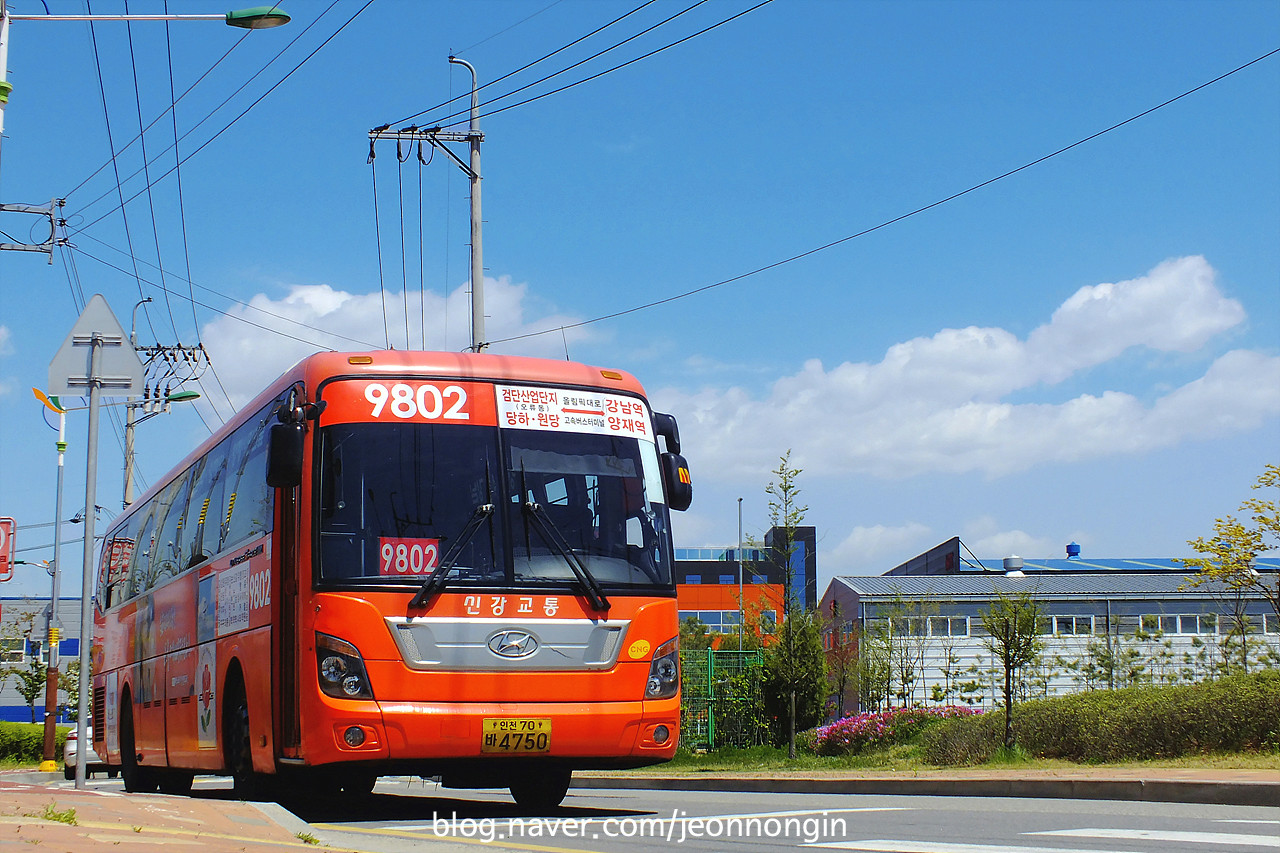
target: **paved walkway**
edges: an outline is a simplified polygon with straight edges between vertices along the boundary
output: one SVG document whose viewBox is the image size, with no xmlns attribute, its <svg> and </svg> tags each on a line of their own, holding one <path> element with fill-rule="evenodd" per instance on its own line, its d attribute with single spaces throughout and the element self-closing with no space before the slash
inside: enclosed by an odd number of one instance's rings
<svg viewBox="0 0 1280 853">
<path fill-rule="evenodd" d="M 289 849 L 318 849 L 298 835 L 309 827 L 279 805 L 247 803 L 237 800 L 79 790 L 15 781 L 47 774 L 51 783 L 62 780 L 61 774 L 4 773 L 0 775 L 0 851 L 38 851 L 42 853 L 87 853 L 97 851 L 189 850 L 204 853 L 264 853 Z"/>
<path fill-rule="evenodd" d="M 191 850 L 200 853 L 268 853 L 273 850 L 317 850 L 310 826 L 277 804 L 236 801 L 229 792 L 206 792 L 197 798 L 62 788 L 61 775 L 20 772 L 0 772 L 0 853 L 37 850 L 41 853 L 91 853 L 97 851 Z M 1280 771 L 1259 770 L 1070 768 L 1034 771 L 965 769 L 908 773 L 671 774 L 575 774 L 575 789 L 625 788 L 992 796 L 1049 797 L 1215 803 L 1280 807 Z"/>
</svg>

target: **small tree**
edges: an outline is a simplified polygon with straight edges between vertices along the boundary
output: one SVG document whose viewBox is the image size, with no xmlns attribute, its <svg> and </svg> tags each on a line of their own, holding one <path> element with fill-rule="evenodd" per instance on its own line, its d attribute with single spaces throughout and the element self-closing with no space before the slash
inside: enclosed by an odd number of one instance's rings
<svg viewBox="0 0 1280 853">
<path fill-rule="evenodd" d="M 1235 592 L 1259 594 L 1269 603 L 1276 615 L 1280 617 L 1280 573 L 1258 573 L 1253 566 L 1254 560 L 1260 554 L 1280 547 L 1280 509 L 1275 499 L 1254 498 L 1242 502 L 1240 509 L 1251 513 L 1250 524 L 1231 515 L 1214 520 L 1214 536 L 1208 539 L 1201 537 L 1187 541 L 1193 550 L 1204 556 L 1179 560 L 1197 572 L 1189 577 L 1186 585 L 1192 587 L 1214 581 Z M 1268 464 L 1251 489 L 1280 488 L 1280 465 Z"/>
<path fill-rule="evenodd" d="M 837 604 L 833 599 L 831 613 L 825 633 L 831 639 L 826 648 L 827 671 L 831 693 L 834 698 L 833 712 L 837 720 L 845 715 L 846 698 L 852 688 L 856 697 L 857 692 L 859 653 L 859 639 L 857 630 L 853 623 L 845 621 L 839 612 Z"/>
<path fill-rule="evenodd" d="M 712 638 L 707 625 L 694 616 L 688 616 L 679 623 L 679 647 L 681 651 L 688 651 L 705 650 L 711 647 Z"/>
<path fill-rule="evenodd" d="M 773 553 L 781 568 L 783 580 L 783 621 L 779 629 L 779 641 L 770 648 L 766 661 L 766 688 L 781 691 L 781 696 L 765 696 L 774 707 L 783 702 L 782 716 L 787 722 L 788 757 L 795 758 L 795 733 L 799 716 L 815 724 L 821 714 L 823 686 L 825 679 L 823 651 L 817 617 L 805 612 L 794 591 L 794 569 L 792 563 L 796 550 L 796 530 L 803 523 L 808 507 L 799 501 L 801 491 L 797 482 L 802 469 L 791 467 L 789 449 L 782 457 L 767 488 L 771 526 L 782 537 L 773 541 Z M 818 698 L 816 708 L 810 707 L 809 698 L 816 691 Z"/>
<path fill-rule="evenodd" d="M 1041 650 L 1042 642 L 1038 629 L 1042 605 L 1025 592 L 1014 595 L 1006 595 L 997 590 L 995 599 L 980 614 L 983 627 L 989 636 L 983 638 L 983 644 L 1001 664 L 1004 676 L 1003 695 L 1005 711 L 1004 743 L 1006 747 L 1013 748 L 1012 713 L 1019 672 L 1036 659 Z"/>
<path fill-rule="evenodd" d="M 80 668 L 79 659 L 71 659 L 61 669 L 58 676 L 58 688 L 65 697 L 62 703 L 62 712 L 60 716 L 72 722 L 78 721 L 79 674 Z"/>
<path fill-rule="evenodd" d="M 26 668 L 17 668 L 12 671 L 16 681 L 16 689 L 29 706 L 32 723 L 37 723 L 35 705 L 36 701 L 44 696 L 47 688 L 47 666 L 34 655 L 29 658 Z"/>
<path fill-rule="evenodd" d="M 765 650 L 765 700 L 767 713 L 779 723 L 774 732 L 775 743 L 787 743 L 790 757 L 795 758 L 795 731 L 815 726 L 822 720 L 826 694 L 825 652 L 823 648 L 819 621 L 812 612 L 796 611 L 786 619 L 780 629 L 783 637 Z"/>
</svg>

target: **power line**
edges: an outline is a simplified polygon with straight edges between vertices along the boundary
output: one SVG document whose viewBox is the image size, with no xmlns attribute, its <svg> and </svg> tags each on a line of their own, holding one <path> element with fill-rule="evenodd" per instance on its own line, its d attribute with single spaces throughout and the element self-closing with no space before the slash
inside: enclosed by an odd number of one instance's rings
<svg viewBox="0 0 1280 853">
<path fill-rule="evenodd" d="M 639 62 L 696 38 L 746 15 L 774 1 L 772 0 L 761 0 L 761 2 L 741 12 L 702 29 L 690 35 L 641 55 L 635 58 L 575 82 L 506 106 L 479 113 L 478 117 L 483 118 L 498 114 L 542 99 L 595 80 Z M 441 126 L 450 126 L 463 123 L 459 121 L 446 124 L 449 119 L 463 115 L 466 111 L 458 111 L 446 117 L 440 122 Z M 494 99 L 487 103 L 493 103 L 529 87 L 527 86 Z M 699 5 L 708 0 L 700 0 Z M 583 63 L 576 63 L 572 68 Z M 689 7 L 685 12 L 695 7 Z"/>
<path fill-rule="evenodd" d="M 142 281 L 137 270 L 137 258 L 133 248 L 126 206 L 123 196 L 123 190 L 120 179 L 117 155 L 113 140 L 104 82 L 94 23 L 90 20 L 89 27 L 107 137 L 116 184 L 116 190 L 121 200 L 120 206 L 115 209 L 121 211 L 126 240 L 134 267 L 133 276 L 138 286 L 139 296 L 145 300 L 146 298 L 142 288 Z M 155 331 L 148 313 L 144 305 L 143 312 L 154 337 Z M 92 15 L 91 3 L 86 0 L 86 7 Z"/>
<path fill-rule="evenodd" d="M 578 44 L 651 5 L 658 0 L 648 0 L 636 8 L 567 44 L 523 66 L 476 88 L 478 92 L 512 77 Z M 469 91 L 448 99 L 434 106 L 393 122 L 389 122 L 386 126 L 399 125 L 446 106 L 469 95 Z M 458 51 L 458 55 L 465 52 L 465 51 Z M 473 45 L 469 50 L 478 45 Z"/>
<path fill-rule="evenodd" d="M 223 296 L 228 300 L 247 308 L 275 319 L 301 327 L 309 331 L 358 344 L 371 349 L 377 349 L 378 345 L 335 332 L 311 326 L 296 320 L 273 313 L 233 298 Z M 256 323 L 241 316 L 233 314 L 206 303 L 197 301 L 196 305 L 237 321 L 274 334 L 323 349 L 329 349 L 328 345 L 313 340 L 300 337 Z M 72 251 L 122 273 L 129 275 L 128 270 L 95 256 L 76 246 L 70 246 Z M 174 296 L 181 299 L 185 298 L 181 293 L 170 293 Z M 146 282 L 154 286 L 155 282 Z M 195 286 L 208 290 L 200 285 Z"/>
<path fill-rule="evenodd" d="M 588 325 L 623 316 L 682 299 L 736 282 L 792 263 L 877 231 L 940 206 L 1026 170 L 1136 121 L 1250 67 L 1280 52 L 1280 48 L 1276 48 L 1227 72 L 1148 109 L 1034 160 L 941 199 L 855 233 L 789 257 L 725 279 L 661 299 L 587 320 L 543 330 L 491 341 L 492 344 L 506 343 Z"/>
<path fill-rule="evenodd" d="M 499 31 L 462 50 L 458 51 L 456 55 L 460 55 L 479 46 L 512 30 L 547 11 L 565 1 L 563 0 L 554 0 L 554 2 Z"/>
<path fill-rule="evenodd" d="M 365 4 L 358 10 L 332 34 L 274 84 L 227 124 L 173 167 L 156 178 L 157 182 L 162 180 L 213 142 L 241 119 L 286 81 L 348 26 L 375 1 L 366 0 Z M 91 227 L 109 216 L 118 207 L 107 212 L 85 225 L 84 229 Z M 141 195 L 145 188 L 122 202 L 121 206 Z M 102 198 L 101 196 L 89 204 L 91 205 Z"/>
</svg>

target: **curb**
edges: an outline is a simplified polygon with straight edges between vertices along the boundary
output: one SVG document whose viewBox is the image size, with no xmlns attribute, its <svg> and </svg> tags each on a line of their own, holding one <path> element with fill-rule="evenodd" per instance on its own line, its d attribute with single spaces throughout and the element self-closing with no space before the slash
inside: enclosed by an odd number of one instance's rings
<svg viewBox="0 0 1280 853">
<path fill-rule="evenodd" d="M 1041 798 L 1134 801 L 1276 807 L 1280 802 L 1280 782 L 1156 780 L 1030 779 L 989 778 L 983 779 L 889 778 L 822 779 L 641 777 L 631 778 L 581 777 L 574 780 L 573 787 L 580 789 L 643 789 L 767 793 L 802 793 Z"/>
</svg>

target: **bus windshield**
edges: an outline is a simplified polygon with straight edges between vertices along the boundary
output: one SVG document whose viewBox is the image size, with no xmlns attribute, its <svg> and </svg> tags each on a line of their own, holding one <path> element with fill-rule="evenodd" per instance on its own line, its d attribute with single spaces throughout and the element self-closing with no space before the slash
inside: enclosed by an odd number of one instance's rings
<svg viewBox="0 0 1280 853">
<path fill-rule="evenodd" d="M 318 578 L 322 584 L 405 585 L 417 587 L 445 561 L 441 580 L 446 588 L 563 589 L 581 584 L 573 560 L 600 586 L 612 591 L 671 586 L 670 536 L 654 442 L 627 436 L 451 424 L 360 422 L 321 427 Z"/>
</svg>

